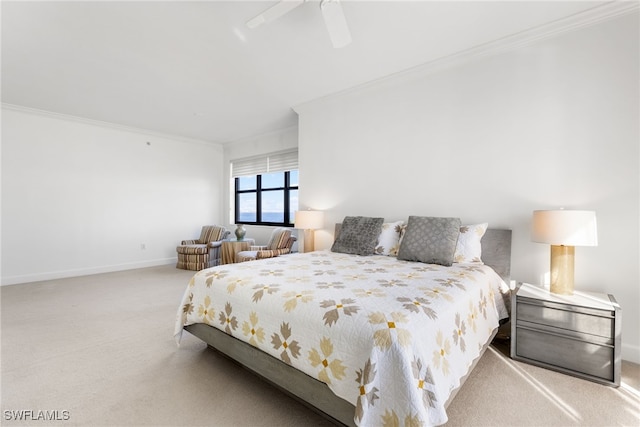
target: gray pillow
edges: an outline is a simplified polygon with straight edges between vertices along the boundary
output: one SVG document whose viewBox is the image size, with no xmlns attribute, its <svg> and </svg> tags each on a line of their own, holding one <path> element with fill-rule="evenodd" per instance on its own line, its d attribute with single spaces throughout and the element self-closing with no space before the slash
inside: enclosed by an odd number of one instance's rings
<svg viewBox="0 0 640 427">
<path fill-rule="evenodd" d="M 460 230 L 461 222 L 459 218 L 447 218 L 410 216 L 408 222 L 405 234 L 400 246 L 397 258 L 402 260 L 415 261 L 432 264 L 438 264 L 446 266 L 451 266 L 453 262 L 457 242 Z"/>
<path fill-rule="evenodd" d="M 384 218 L 375 218 L 358 216 L 354 217 L 348 216 L 344 218 L 338 235 L 332 246 L 331 250 L 335 252 L 360 255 L 373 255 L 376 247 L 378 238 L 380 234 Z"/>
</svg>

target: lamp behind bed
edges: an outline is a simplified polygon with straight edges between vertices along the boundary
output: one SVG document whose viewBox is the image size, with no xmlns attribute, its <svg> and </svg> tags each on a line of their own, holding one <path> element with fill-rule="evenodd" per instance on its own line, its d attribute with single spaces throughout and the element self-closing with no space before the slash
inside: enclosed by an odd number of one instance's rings
<svg viewBox="0 0 640 427">
<path fill-rule="evenodd" d="M 321 211 L 303 210 L 305 211 L 296 211 L 295 214 L 294 226 L 295 228 L 304 230 L 304 252 L 311 252 L 315 250 L 314 237 L 315 230 L 322 228 L 324 220 L 324 213 Z"/>
</svg>

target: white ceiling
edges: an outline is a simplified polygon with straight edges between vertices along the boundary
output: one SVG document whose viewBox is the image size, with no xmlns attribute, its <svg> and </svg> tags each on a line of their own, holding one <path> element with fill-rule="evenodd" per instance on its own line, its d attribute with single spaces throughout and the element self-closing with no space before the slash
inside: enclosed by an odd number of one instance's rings
<svg viewBox="0 0 640 427">
<path fill-rule="evenodd" d="M 605 2 L 581 1 L 495 1 L 387 1 L 347 1 L 342 5 L 354 41 L 343 49 L 334 49 L 326 32 L 317 1 L 310 1 L 275 21 L 250 31 L 245 25 L 246 21 L 276 2 L 272 1 L 228 1 L 56 2 L 2 2 L 2 102 L 27 107 L 208 141 L 224 143 L 293 126 L 297 121 L 293 106 L 411 68 L 599 6 Z"/>
</svg>

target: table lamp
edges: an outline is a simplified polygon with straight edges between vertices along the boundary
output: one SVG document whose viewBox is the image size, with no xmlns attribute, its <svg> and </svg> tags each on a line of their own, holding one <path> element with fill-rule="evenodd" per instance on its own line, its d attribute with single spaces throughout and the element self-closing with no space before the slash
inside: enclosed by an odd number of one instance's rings
<svg viewBox="0 0 640 427">
<path fill-rule="evenodd" d="M 550 291 L 555 294 L 572 295 L 574 288 L 574 262 L 575 246 L 597 246 L 597 228 L 595 211 L 562 210 L 537 210 L 533 212 L 532 235 L 532 241 L 551 245 L 550 275 Z"/>
<path fill-rule="evenodd" d="M 323 226 L 324 213 L 321 211 L 306 210 L 295 212 L 294 226 L 295 228 L 304 230 L 304 253 L 314 251 L 314 230 L 319 229 Z"/>
</svg>

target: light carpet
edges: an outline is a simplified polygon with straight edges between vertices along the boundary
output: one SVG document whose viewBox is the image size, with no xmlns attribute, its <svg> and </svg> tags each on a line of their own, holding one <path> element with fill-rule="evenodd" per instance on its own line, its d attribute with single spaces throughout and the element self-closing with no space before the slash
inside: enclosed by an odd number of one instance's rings
<svg viewBox="0 0 640 427">
<path fill-rule="evenodd" d="M 72 426 L 330 426 L 328 421 L 211 349 L 186 332 L 179 347 L 172 336 L 175 318 L 181 297 L 193 272 L 175 269 L 172 265 L 1 287 L 1 425 Z M 640 366 L 623 361 L 622 371 L 623 386 L 612 388 L 511 360 L 508 356 L 508 343 L 496 342 L 484 355 L 448 409 L 450 426 L 640 426 Z M 38 418 L 43 416 L 58 418 L 49 422 Z"/>
</svg>

